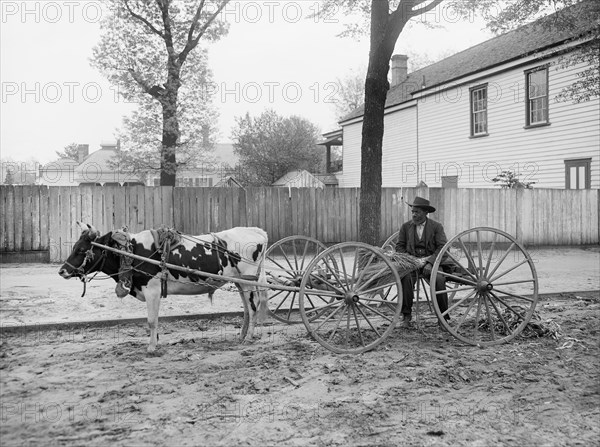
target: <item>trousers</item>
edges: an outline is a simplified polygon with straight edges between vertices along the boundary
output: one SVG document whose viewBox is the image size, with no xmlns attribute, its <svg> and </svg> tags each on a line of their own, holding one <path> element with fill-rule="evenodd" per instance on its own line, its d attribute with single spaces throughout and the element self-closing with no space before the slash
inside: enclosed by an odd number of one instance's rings
<svg viewBox="0 0 600 447">
<path fill-rule="evenodd" d="M 417 279 L 417 275 L 416 272 L 412 272 L 404 276 L 401 281 L 403 296 L 403 302 L 401 312 L 405 315 L 411 315 L 414 298 L 414 285 Z M 438 305 L 442 313 L 448 309 L 448 297 L 447 293 L 441 293 L 436 295 Z M 446 291 L 445 280 L 443 276 L 437 273 L 435 280 L 435 291 Z M 428 284 L 431 280 L 430 275 L 425 275 L 422 270 L 418 273 L 428 281 Z M 444 319 L 448 320 L 450 316 L 446 315 Z"/>
</svg>

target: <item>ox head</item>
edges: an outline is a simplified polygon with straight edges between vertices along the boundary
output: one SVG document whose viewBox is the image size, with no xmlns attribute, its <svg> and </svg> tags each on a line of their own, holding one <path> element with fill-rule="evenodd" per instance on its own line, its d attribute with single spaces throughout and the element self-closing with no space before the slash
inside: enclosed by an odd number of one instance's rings
<svg viewBox="0 0 600 447">
<path fill-rule="evenodd" d="M 91 273 L 93 268 L 98 264 L 94 260 L 100 256 L 100 250 L 96 248 L 91 244 L 101 235 L 94 227 L 88 224 L 77 223 L 82 230 L 81 236 L 74 245 L 72 252 L 59 270 L 59 275 L 66 279 L 73 277 L 83 277 L 86 273 Z"/>
</svg>

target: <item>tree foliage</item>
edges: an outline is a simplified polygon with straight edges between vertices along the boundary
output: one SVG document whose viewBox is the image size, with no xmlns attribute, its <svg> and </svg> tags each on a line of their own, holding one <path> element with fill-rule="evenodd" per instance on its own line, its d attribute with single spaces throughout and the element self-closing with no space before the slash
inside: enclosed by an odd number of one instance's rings
<svg viewBox="0 0 600 447">
<path fill-rule="evenodd" d="M 304 169 L 310 172 L 320 171 L 323 165 L 324 149 L 316 144 L 320 136 L 320 129 L 305 119 L 297 116 L 283 117 L 272 110 L 267 110 L 257 117 L 252 117 L 248 114 L 236 119 L 236 125 L 232 132 L 234 144 L 234 150 L 239 159 L 236 169 L 236 178 L 245 185 L 252 186 L 269 186 L 289 171 Z"/>
<path fill-rule="evenodd" d="M 56 155 L 60 158 L 67 158 L 72 159 L 77 161 L 78 159 L 78 144 L 74 142 L 73 142 L 64 147 L 65 148 L 61 151 L 55 151 Z"/>
<path fill-rule="evenodd" d="M 184 80 L 180 92 L 180 99 L 177 105 L 177 115 L 180 127 L 180 136 L 177 148 L 177 157 L 176 168 L 197 166 L 200 161 L 205 162 L 213 157 L 212 148 L 215 142 L 217 116 L 208 87 L 212 82 L 211 71 L 207 68 L 206 51 L 202 48 L 193 55 L 194 61 L 188 64 L 182 74 Z M 143 178 L 147 173 L 160 172 L 161 168 L 162 124 L 162 113 L 160 105 L 148 95 L 142 95 L 138 100 L 138 108 L 130 116 L 123 118 L 123 128 L 117 133 L 122 149 L 111 163 L 112 167 L 122 172 L 129 172 Z"/>
<path fill-rule="evenodd" d="M 209 76 L 206 67 L 206 54 L 197 47 L 201 40 L 208 42 L 217 40 L 227 32 L 227 24 L 219 18 L 220 12 L 230 0 L 156 0 L 151 2 L 144 0 L 108 0 L 108 11 L 101 24 L 103 32 L 100 42 L 93 50 L 92 64 L 99 69 L 116 88 L 125 100 L 140 103 L 140 109 L 126 123 L 125 127 L 130 130 L 139 128 L 138 137 L 145 131 L 153 130 L 147 140 L 137 138 L 137 144 L 132 144 L 135 158 L 145 142 L 151 144 L 151 148 L 158 147 L 156 126 L 160 125 L 160 157 L 145 156 L 149 166 L 158 157 L 161 173 L 161 185 L 174 185 L 178 153 L 197 149 L 191 137 L 195 133 L 193 128 L 182 131 L 182 126 L 188 126 L 190 121 L 194 121 L 196 126 L 210 126 L 211 111 L 206 111 L 205 116 L 198 116 L 196 109 L 205 110 L 206 102 L 194 103 L 190 96 Z M 132 135 L 129 142 L 136 141 L 135 134 Z M 186 89 L 181 87 L 191 84 L 192 88 Z M 200 118 L 209 121 L 199 123 Z M 199 92 L 207 93 L 206 87 Z"/>
<path fill-rule="evenodd" d="M 534 181 L 530 182 L 524 182 L 519 180 L 519 176 L 512 171 L 508 170 L 504 170 L 496 177 L 492 179 L 492 182 L 498 184 L 501 188 L 506 189 L 533 189 L 533 185 L 537 182 Z"/>
</svg>

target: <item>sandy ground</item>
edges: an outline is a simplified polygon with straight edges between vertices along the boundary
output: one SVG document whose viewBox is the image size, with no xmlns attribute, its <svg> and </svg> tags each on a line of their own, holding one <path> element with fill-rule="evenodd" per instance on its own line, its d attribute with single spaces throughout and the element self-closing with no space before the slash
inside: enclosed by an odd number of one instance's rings
<svg viewBox="0 0 600 447">
<path fill-rule="evenodd" d="M 397 328 L 375 350 L 359 355 L 333 354 L 309 338 L 303 325 L 282 325 L 271 321 L 259 329 L 259 338 L 250 344 L 239 343 L 240 318 L 161 321 L 158 356 L 146 355 L 147 335 L 145 324 L 115 322 L 107 326 L 36 328 L 25 331 L 3 331 L 0 346 L 0 434 L 3 446 L 44 445 L 128 446 L 132 445 L 281 446 L 329 445 L 542 446 L 598 445 L 600 441 L 600 336 L 599 249 L 594 248 L 547 250 L 534 253 L 542 293 L 553 293 L 542 297 L 537 309 L 542 322 L 559 330 L 552 336 L 537 338 L 520 337 L 507 344 L 483 349 L 463 344 L 439 329 L 436 320 L 428 313 L 414 329 Z M 3 328 L 37 323 L 145 317 L 145 305 L 130 297 L 120 300 L 113 294 L 114 282 L 100 281 L 90 283 L 84 298 L 80 281 L 58 278 L 56 265 L 1 266 L 1 311 Z M 213 307 L 206 297 L 169 297 L 161 306 L 161 315 L 183 315 L 197 312 L 242 310 L 239 294 L 230 290 L 216 293 Z"/>
<path fill-rule="evenodd" d="M 423 320 L 421 330 L 396 329 L 377 349 L 360 355 L 335 355 L 308 338 L 303 325 L 261 327 L 261 338 L 250 344 L 238 343 L 239 320 L 201 320 L 162 323 L 159 356 L 146 356 L 147 337 L 144 325 L 123 324 L 104 328 L 60 329 L 3 335 L 1 345 L 1 434 L 3 446 L 46 445 L 127 446 L 131 445 L 280 446 L 330 445 L 543 446 L 597 446 L 600 439 L 600 296 L 595 292 L 576 295 L 564 294 L 545 298 L 539 305 L 541 317 L 560 326 L 558 337 L 519 338 L 508 344 L 482 349 L 462 344 L 438 329 L 434 320 Z"/>
</svg>

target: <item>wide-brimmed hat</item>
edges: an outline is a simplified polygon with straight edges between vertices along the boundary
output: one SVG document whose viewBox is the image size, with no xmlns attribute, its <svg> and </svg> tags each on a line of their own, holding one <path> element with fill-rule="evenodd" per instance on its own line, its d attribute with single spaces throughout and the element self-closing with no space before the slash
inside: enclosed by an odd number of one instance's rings
<svg viewBox="0 0 600 447">
<path fill-rule="evenodd" d="M 417 207 L 422 209 L 429 213 L 433 213 L 437 210 L 432 206 L 430 204 L 429 200 L 425 199 L 421 197 L 418 196 L 414 199 L 413 203 L 408 203 L 409 206 L 413 207 Z"/>
</svg>

